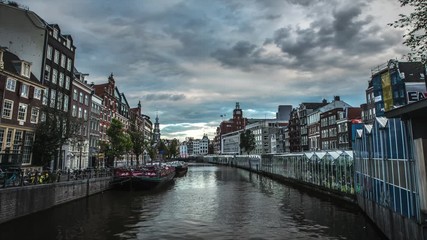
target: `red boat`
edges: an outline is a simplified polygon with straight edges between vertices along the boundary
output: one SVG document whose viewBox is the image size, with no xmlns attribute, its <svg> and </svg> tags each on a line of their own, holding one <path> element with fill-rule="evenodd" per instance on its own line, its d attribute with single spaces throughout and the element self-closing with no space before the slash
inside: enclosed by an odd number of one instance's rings
<svg viewBox="0 0 427 240">
<path fill-rule="evenodd" d="M 121 188 L 129 188 L 141 190 L 145 190 L 154 188 L 169 182 L 174 178 L 175 174 L 175 168 L 171 166 L 165 165 L 145 165 L 141 167 L 136 169 L 129 169 L 123 168 L 115 169 L 114 175 L 113 186 Z"/>
</svg>

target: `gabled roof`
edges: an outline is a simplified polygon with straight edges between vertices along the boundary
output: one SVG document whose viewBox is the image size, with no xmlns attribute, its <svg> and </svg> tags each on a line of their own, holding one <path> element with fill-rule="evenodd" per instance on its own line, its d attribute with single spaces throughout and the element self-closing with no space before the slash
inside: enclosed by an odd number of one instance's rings
<svg viewBox="0 0 427 240">
<path fill-rule="evenodd" d="M 21 76 L 21 74 L 16 67 L 16 62 L 18 62 L 22 60 L 16 55 L 8 51 L 4 51 L 3 54 L 4 70 L 12 74 Z M 35 83 L 40 84 L 40 82 L 31 71 L 30 80 L 29 78 L 30 81 Z"/>
<path fill-rule="evenodd" d="M 328 104 L 327 102 L 319 102 L 321 103 L 315 102 L 304 102 L 306 103 L 301 103 L 301 105 L 304 105 L 306 109 L 317 109 Z"/>
</svg>

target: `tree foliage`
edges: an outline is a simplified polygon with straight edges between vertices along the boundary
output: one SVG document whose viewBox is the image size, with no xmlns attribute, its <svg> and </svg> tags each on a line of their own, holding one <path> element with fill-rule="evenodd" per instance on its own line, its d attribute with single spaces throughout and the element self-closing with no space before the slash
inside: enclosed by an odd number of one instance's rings
<svg viewBox="0 0 427 240">
<path fill-rule="evenodd" d="M 58 152 L 69 139 L 75 137 L 78 133 L 78 131 L 84 123 L 84 121 L 70 116 L 69 113 L 54 108 L 44 107 L 40 110 L 45 117 L 45 119 L 39 122 L 35 130 L 35 139 L 33 145 L 33 162 L 38 165 L 46 165 L 58 157 L 61 158 L 63 154 L 58 154 Z M 58 168 L 57 163 L 56 162 L 54 168 Z"/>
<path fill-rule="evenodd" d="M 133 124 L 130 129 L 128 131 L 129 136 L 132 143 L 132 152 L 135 154 L 137 163 L 136 161 L 137 167 L 139 164 L 139 155 L 140 157 L 143 153 L 146 147 L 146 141 L 143 132 L 139 131 L 138 130 Z"/>
<path fill-rule="evenodd" d="M 168 153 L 167 158 L 174 158 L 178 156 L 179 155 L 179 151 L 178 146 L 179 143 L 177 139 L 173 139 L 170 143 L 169 147 L 168 148 Z"/>
<path fill-rule="evenodd" d="M 109 138 L 110 142 L 110 145 L 108 151 L 107 149 L 107 154 L 109 157 L 108 165 L 110 166 L 114 165 L 114 160 L 119 157 L 123 155 L 132 149 L 132 143 L 131 138 L 128 133 L 124 131 L 123 126 L 123 125 L 119 120 L 115 119 L 113 119 L 110 126 L 107 130 L 107 134 Z"/>
<path fill-rule="evenodd" d="M 256 145 L 255 139 L 255 135 L 253 134 L 251 130 L 248 129 L 246 130 L 240 134 L 240 148 L 243 153 L 243 150 L 248 154 L 255 149 Z"/>
<path fill-rule="evenodd" d="M 409 6 L 413 8 L 413 12 L 408 15 L 402 14 L 399 15 L 400 18 L 389 25 L 397 28 L 402 28 L 407 32 L 403 35 L 404 39 L 404 44 L 409 47 L 411 51 L 408 55 L 409 60 L 414 61 L 421 61 L 425 64 L 427 61 L 427 1 L 423 0 L 399 0 L 402 6 Z"/>
</svg>

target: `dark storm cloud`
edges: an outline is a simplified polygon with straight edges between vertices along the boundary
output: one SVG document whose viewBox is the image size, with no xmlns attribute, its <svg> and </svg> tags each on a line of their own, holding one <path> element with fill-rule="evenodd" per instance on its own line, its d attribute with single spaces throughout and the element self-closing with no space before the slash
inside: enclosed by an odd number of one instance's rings
<svg viewBox="0 0 427 240">
<path fill-rule="evenodd" d="M 146 1 L 134 0 L 120 1 L 106 0 L 101 2 L 80 0 L 70 1 L 45 0 L 41 1 L 21 0 L 48 22 L 59 24 L 64 33 L 71 34 L 77 48 L 75 65 L 79 71 L 90 74 L 87 80 L 105 84 L 110 73 L 114 73 L 118 89 L 125 94 L 132 108 L 141 100 L 144 113 L 154 118 L 158 110 L 161 124 L 168 124 L 161 136 L 186 136 L 186 131 L 211 128 L 213 133 L 223 114 L 231 117 L 235 102 L 241 103 L 247 117 L 260 118 L 271 115 L 280 104 L 296 104 L 303 101 L 320 101 L 322 97 L 330 98 L 332 85 L 343 98 L 362 99 L 370 66 L 381 64 L 400 51 L 401 33 L 386 26 L 383 21 L 379 22 L 382 9 L 368 12 L 374 3 L 399 6 L 394 1 L 382 0 L 246 0 L 216 0 L 210 1 L 190 0 Z"/>
<path fill-rule="evenodd" d="M 147 101 L 157 101 L 161 100 L 165 101 L 178 101 L 183 100 L 186 98 L 184 94 L 148 94 L 144 96 L 143 95 L 142 100 Z"/>
<path fill-rule="evenodd" d="M 212 56 L 219 61 L 225 66 L 232 67 L 240 67 L 246 70 L 253 63 L 251 59 L 253 57 L 254 51 L 257 47 L 257 46 L 247 41 L 239 41 L 230 49 L 219 49 L 213 53 L 212 52 Z"/>
<path fill-rule="evenodd" d="M 246 41 L 242 42 L 238 42 L 232 47 L 228 49 L 218 49 L 211 55 L 224 66 L 240 68 L 246 71 L 253 69 L 254 65 L 292 67 L 306 70 L 320 68 L 326 63 L 336 66 L 345 66 L 348 64 L 346 59 L 356 54 L 359 56 L 369 55 L 373 52 L 380 52 L 399 43 L 402 39 L 397 32 L 391 33 L 382 33 L 382 28 L 374 24 L 372 16 L 361 16 L 365 5 L 363 4 L 356 4 L 339 8 L 335 8 L 329 18 L 323 18 L 315 19 L 311 22 L 309 27 L 291 26 L 282 27 L 274 32 L 272 38 L 267 38 L 264 42 L 264 46 L 258 46 Z M 280 58 L 266 57 L 256 53 L 261 53 L 265 46 L 273 43 L 285 54 Z M 337 55 L 332 59 L 325 60 L 324 57 L 330 54 L 331 52 Z"/>
</svg>

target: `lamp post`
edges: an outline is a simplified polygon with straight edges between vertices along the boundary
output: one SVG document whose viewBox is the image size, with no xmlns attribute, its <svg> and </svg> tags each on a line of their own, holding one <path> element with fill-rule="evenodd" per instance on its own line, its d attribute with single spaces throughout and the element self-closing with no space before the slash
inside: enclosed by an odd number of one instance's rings
<svg viewBox="0 0 427 240">
<path fill-rule="evenodd" d="M 82 146 L 83 144 L 79 142 L 77 145 L 78 145 L 78 148 L 80 152 L 79 155 L 79 170 L 81 170 L 81 166 L 82 154 Z"/>
</svg>

